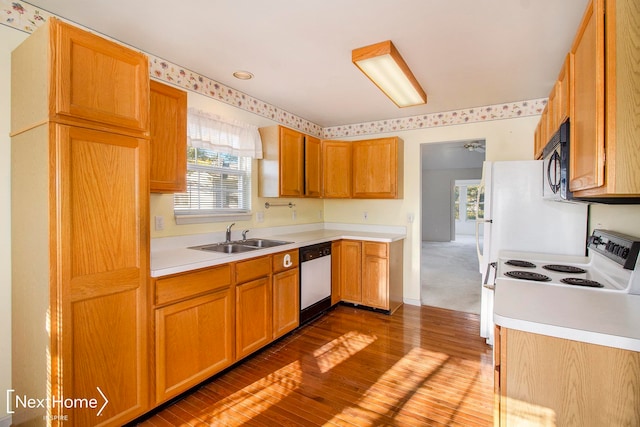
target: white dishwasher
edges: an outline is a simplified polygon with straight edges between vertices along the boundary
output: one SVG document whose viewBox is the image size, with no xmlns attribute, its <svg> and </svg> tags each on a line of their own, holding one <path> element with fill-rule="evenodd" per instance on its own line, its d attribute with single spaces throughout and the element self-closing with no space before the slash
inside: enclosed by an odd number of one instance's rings
<svg viewBox="0 0 640 427">
<path fill-rule="evenodd" d="M 316 317 L 331 307 L 331 243 L 328 242 L 299 248 L 300 270 L 300 323 L 301 325 Z"/>
</svg>

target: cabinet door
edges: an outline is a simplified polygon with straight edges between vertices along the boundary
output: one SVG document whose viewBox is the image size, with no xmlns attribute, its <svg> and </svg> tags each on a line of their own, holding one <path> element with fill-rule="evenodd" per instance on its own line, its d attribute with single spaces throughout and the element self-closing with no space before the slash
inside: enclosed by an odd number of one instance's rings
<svg viewBox="0 0 640 427">
<path fill-rule="evenodd" d="M 281 126 L 279 131 L 280 179 L 280 196 L 297 197 L 302 197 L 304 193 L 304 134 Z"/>
<path fill-rule="evenodd" d="M 230 365 L 233 361 L 233 303 L 231 287 L 220 291 L 200 297 L 167 306 L 156 311 L 156 330 L 155 334 L 156 362 L 156 403 L 160 403 L 186 390 Z"/>
<path fill-rule="evenodd" d="M 331 304 L 334 305 L 338 303 L 342 300 L 342 287 L 341 283 L 342 277 L 341 269 L 342 261 L 342 241 L 334 241 L 331 246 L 332 258 L 332 271 L 331 275 L 332 279 L 331 294 Z"/>
<path fill-rule="evenodd" d="M 557 120 L 558 126 L 564 122 L 569 117 L 570 111 L 570 86 L 571 64 L 570 54 L 568 54 L 563 65 L 557 81 L 558 88 L 556 94 L 557 116 Z"/>
<path fill-rule="evenodd" d="M 503 398 L 500 408 L 504 426 L 537 425 L 580 426 L 640 426 L 640 374 L 640 353 L 631 351 L 502 328 L 500 350 L 502 355 L 500 369 L 500 382 Z"/>
<path fill-rule="evenodd" d="M 571 50 L 573 70 L 570 86 L 572 95 L 570 101 L 571 121 L 570 190 L 575 191 L 598 187 L 604 185 L 605 138 L 604 119 L 605 84 L 604 37 L 604 0 L 591 0 L 586 11 Z"/>
<path fill-rule="evenodd" d="M 150 132 L 151 136 L 150 155 L 150 192 L 186 192 L 186 154 L 187 120 L 186 116 L 187 110 L 187 92 L 155 81 L 150 81 Z"/>
<path fill-rule="evenodd" d="M 299 273 L 298 268 L 296 268 L 273 275 L 273 338 L 275 339 L 295 329 L 299 324 L 300 303 L 299 288 Z"/>
<path fill-rule="evenodd" d="M 317 138 L 307 135 L 305 137 L 305 150 L 304 154 L 305 164 L 304 172 L 305 188 L 305 197 L 322 197 L 322 164 L 321 141 Z"/>
<path fill-rule="evenodd" d="M 236 286 L 236 359 L 240 359 L 272 341 L 272 295 L 271 276 L 269 276 Z"/>
<path fill-rule="evenodd" d="M 399 182 L 402 178 L 398 168 L 399 164 L 399 152 L 401 148 L 397 137 L 358 141 L 353 143 L 353 188 L 352 197 L 357 198 L 395 198 L 400 196 L 399 187 Z"/>
<path fill-rule="evenodd" d="M 341 141 L 322 141 L 323 187 L 323 192 L 324 198 L 350 198 L 352 189 L 352 143 Z"/>
<path fill-rule="evenodd" d="M 343 240 L 341 247 L 341 256 L 340 260 L 341 268 L 342 297 L 344 301 L 355 303 L 362 303 L 362 245 L 360 241 Z"/>
<path fill-rule="evenodd" d="M 388 309 L 388 298 L 389 288 L 388 284 L 389 272 L 389 265 L 387 253 L 387 244 L 383 243 L 367 242 L 363 242 L 363 249 L 364 256 L 362 270 L 362 304 L 377 308 Z"/>
<path fill-rule="evenodd" d="M 147 133 L 149 129 L 149 83 L 148 60 L 145 55 L 80 29 L 56 20 L 52 28 L 52 36 L 55 41 L 55 58 L 51 86 L 55 92 L 53 96 L 54 101 L 50 105 L 52 116 L 64 116 L 93 122 L 100 125 L 107 125 Z"/>
<path fill-rule="evenodd" d="M 110 401 L 99 418 L 96 410 L 78 409 L 68 410 L 74 425 L 121 424 L 146 411 L 148 407 L 147 298 L 148 252 L 148 140 L 63 125 L 52 125 L 50 139 L 57 142 L 55 190 L 59 195 L 50 211 L 57 212 L 57 219 L 51 226 L 59 243 L 52 250 L 60 267 L 56 272 L 61 282 L 57 301 L 52 301 L 53 331 L 60 333 L 57 350 L 64 375 L 60 378 L 53 377 L 52 390 L 61 390 L 69 397 L 98 397 L 96 387 L 100 388 Z M 61 319 L 55 319 L 55 313 L 60 313 Z"/>
</svg>

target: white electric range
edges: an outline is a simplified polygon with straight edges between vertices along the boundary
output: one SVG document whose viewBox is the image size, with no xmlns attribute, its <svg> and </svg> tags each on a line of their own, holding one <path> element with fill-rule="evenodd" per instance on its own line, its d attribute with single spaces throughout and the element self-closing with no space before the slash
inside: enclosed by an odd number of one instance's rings
<svg viewBox="0 0 640 427">
<path fill-rule="evenodd" d="M 536 253 L 516 252 L 501 252 L 498 263 L 496 277 L 496 287 L 500 282 L 519 281 L 528 281 L 547 285 L 567 287 L 578 287 L 595 291 L 620 292 L 640 294 L 640 267 L 636 268 L 637 259 L 640 248 L 640 238 L 630 236 L 612 231 L 596 229 L 589 238 L 587 244 L 590 256 L 584 257 Z"/>
</svg>

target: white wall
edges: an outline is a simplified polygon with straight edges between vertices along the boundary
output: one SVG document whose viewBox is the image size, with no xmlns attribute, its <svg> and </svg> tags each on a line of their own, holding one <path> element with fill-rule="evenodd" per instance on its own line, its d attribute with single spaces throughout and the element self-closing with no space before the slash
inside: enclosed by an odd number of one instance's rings
<svg viewBox="0 0 640 427">
<path fill-rule="evenodd" d="M 11 65 L 10 56 L 11 51 L 23 41 L 28 35 L 0 24 L 0 393 L 4 396 L 6 390 L 11 388 L 11 235 L 10 212 L 11 207 L 10 178 L 10 159 L 11 147 L 9 134 L 10 130 L 10 98 L 11 90 L 10 85 Z M 6 404 L 1 404 L 0 409 L 0 426 L 4 424 L 4 417 L 8 418 Z"/>
</svg>

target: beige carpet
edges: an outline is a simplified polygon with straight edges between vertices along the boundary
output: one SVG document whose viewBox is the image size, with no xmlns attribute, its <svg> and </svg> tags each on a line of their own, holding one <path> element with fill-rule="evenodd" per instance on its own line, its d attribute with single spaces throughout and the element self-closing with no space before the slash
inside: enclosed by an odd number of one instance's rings
<svg viewBox="0 0 640 427">
<path fill-rule="evenodd" d="M 422 242 L 421 263 L 421 296 L 422 304 L 437 307 L 478 314 L 480 314 L 481 276 L 478 270 L 478 263 L 474 236 L 456 236 L 456 240 L 451 242 Z"/>
</svg>

